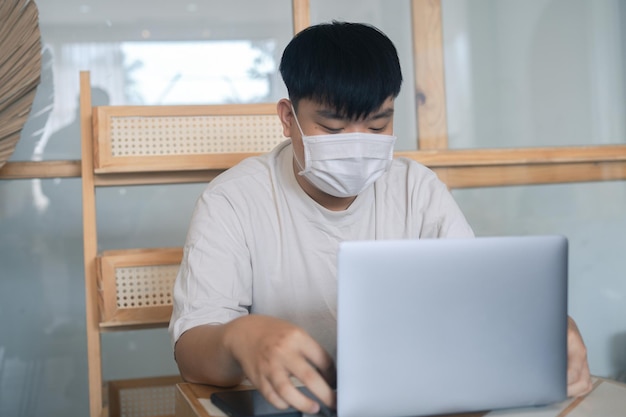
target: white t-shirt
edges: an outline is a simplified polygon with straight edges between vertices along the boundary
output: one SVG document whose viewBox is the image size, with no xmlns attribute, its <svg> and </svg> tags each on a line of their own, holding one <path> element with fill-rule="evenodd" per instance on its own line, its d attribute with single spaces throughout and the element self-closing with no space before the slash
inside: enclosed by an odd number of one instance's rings
<svg viewBox="0 0 626 417">
<path fill-rule="evenodd" d="M 346 240 L 461 237 L 470 237 L 474 234 L 447 188 L 431 170 L 411 160 L 402 158 L 393 160 L 389 171 L 356 198 L 349 208 L 343 211 L 329 211 L 314 201 L 298 185 L 293 171 L 291 142 L 287 140 L 265 155 L 247 159 L 214 179 L 207 187 L 197 202 L 192 218 L 184 250 L 184 255 L 174 288 L 174 307 L 169 328 L 173 343 L 187 330 L 199 325 L 214 323 L 224 323 L 248 313 L 265 314 L 285 319 L 303 328 L 323 346 L 332 356 L 336 357 L 336 253 L 339 242 Z"/>
</svg>

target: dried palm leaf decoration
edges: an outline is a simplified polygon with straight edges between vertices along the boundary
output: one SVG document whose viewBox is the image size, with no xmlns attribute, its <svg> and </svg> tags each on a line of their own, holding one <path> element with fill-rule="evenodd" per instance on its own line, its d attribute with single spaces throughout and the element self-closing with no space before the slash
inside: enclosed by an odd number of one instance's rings
<svg viewBox="0 0 626 417">
<path fill-rule="evenodd" d="M 41 71 L 41 38 L 38 19 L 38 10 L 33 0 L 0 0 L 0 167 L 2 167 L 12 154 L 19 139 L 22 130 L 28 118 L 40 79 Z"/>
</svg>

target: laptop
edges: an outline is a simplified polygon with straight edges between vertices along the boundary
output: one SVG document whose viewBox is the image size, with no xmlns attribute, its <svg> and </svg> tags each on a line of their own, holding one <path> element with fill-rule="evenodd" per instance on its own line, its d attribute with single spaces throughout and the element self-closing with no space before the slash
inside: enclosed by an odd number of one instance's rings
<svg viewBox="0 0 626 417">
<path fill-rule="evenodd" d="M 338 276 L 337 415 L 341 417 L 405 417 L 544 405 L 566 400 L 567 340 L 567 281 L 568 241 L 563 236 L 472 237 L 471 238 L 342 242 L 338 254 Z"/>
</svg>

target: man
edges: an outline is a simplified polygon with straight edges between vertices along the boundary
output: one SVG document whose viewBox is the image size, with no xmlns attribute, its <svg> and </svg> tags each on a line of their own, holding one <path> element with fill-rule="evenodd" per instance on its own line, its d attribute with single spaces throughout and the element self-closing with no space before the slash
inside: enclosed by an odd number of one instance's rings
<svg viewBox="0 0 626 417">
<path fill-rule="evenodd" d="M 247 378 L 279 409 L 290 405 L 306 413 L 317 413 L 319 405 L 293 388 L 292 376 L 302 382 L 325 404 L 334 408 L 334 359 L 336 346 L 336 251 L 340 241 L 366 239 L 473 237 L 473 232 L 444 184 L 426 167 L 406 159 L 392 160 L 394 101 L 400 90 L 402 79 L 396 48 L 384 34 L 368 25 L 335 22 L 311 27 L 298 34 L 285 49 L 279 68 L 290 97 L 278 101 L 277 110 L 287 140 L 266 155 L 245 160 L 210 183 L 198 201 L 191 222 L 182 265 L 174 288 L 174 311 L 170 325 L 178 366 L 185 380 L 224 386 L 234 385 Z M 569 395 L 581 395 L 591 388 L 584 344 L 572 320 L 569 335 Z"/>
</svg>

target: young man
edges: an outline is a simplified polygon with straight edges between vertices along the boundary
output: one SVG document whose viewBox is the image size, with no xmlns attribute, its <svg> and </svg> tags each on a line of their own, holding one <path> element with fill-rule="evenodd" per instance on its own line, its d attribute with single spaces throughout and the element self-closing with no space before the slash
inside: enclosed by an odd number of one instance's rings
<svg viewBox="0 0 626 417">
<path fill-rule="evenodd" d="M 447 189 L 428 168 L 407 159 L 392 160 L 394 101 L 400 90 L 402 79 L 396 48 L 384 34 L 368 25 L 335 22 L 311 27 L 298 34 L 285 49 L 279 68 L 290 96 L 278 102 L 277 109 L 287 140 L 263 157 L 249 158 L 212 181 L 199 199 L 192 218 L 183 260 L 174 290 L 174 310 L 170 325 L 178 366 L 185 380 L 224 386 L 234 385 L 247 378 L 277 407 L 293 406 L 306 413 L 316 413 L 320 405 L 296 391 L 290 378 L 298 378 L 326 405 L 334 408 L 334 359 L 336 347 L 336 251 L 341 240 L 470 237 L 474 234 Z M 590 381 L 583 342 L 572 321 L 569 342 L 570 364 L 570 396 L 588 392 Z"/>
</svg>

